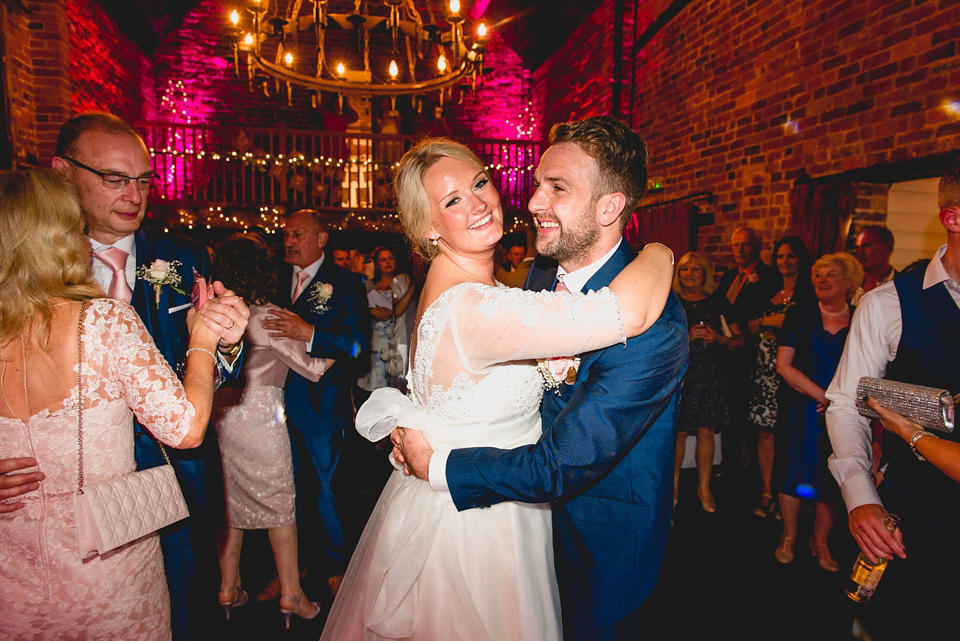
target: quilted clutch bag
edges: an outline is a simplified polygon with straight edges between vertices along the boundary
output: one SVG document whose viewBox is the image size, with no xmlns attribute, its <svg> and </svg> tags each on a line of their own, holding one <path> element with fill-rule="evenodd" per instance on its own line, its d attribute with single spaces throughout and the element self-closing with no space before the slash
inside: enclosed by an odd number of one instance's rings
<svg viewBox="0 0 960 641">
<path fill-rule="evenodd" d="M 83 344 L 82 335 L 84 314 L 87 302 L 81 308 L 78 330 L 78 401 L 77 405 L 78 423 L 78 491 L 73 497 L 80 555 L 82 559 L 107 552 L 187 517 L 189 513 L 173 468 L 162 444 L 157 443 L 166 461 L 165 465 L 133 473 L 84 486 L 83 441 Z"/>
<path fill-rule="evenodd" d="M 171 464 L 156 467 L 85 486 L 82 494 L 78 493 L 74 495 L 75 512 L 81 558 L 104 553 L 187 517 L 189 513 Z"/>
<path fill-rule="evenodd" d="M 856 402 L 859 413 L 864 416 L 878 418 L 878 414 L 867 405 L 867 396 L 875 398 L 881 406 L 905 417 L 924 428 L 948 433 L 953 431 L 955 420 L 954 400 L 947 390 L 869 377 L 862 377 L 857 385 Z"/>
</svg>

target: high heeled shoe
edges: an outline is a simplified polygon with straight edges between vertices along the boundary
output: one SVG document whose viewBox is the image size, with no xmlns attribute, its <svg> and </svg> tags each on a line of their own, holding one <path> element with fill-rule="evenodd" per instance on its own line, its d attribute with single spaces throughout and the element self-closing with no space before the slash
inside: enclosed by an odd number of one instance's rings
<svg viewBox="0 0 960 641">
<path fill-rule="evenodd" d="M 698 498 L 700 498 L 702 509 L 706 512 L 712 514 L 716 512 L 716 504 L 711 492 L 710 493 L 709 487 L 706 491 L 706 498 L 704 498 L 704 492 L 698 487 Z"/>
<path fill-rule="evenodd" d="M 320 612 L 319 603 L 307 601 L 307 603 L 313 607 L 312 612 L 304 613 L 300 611 L 300 604 L 306 595 L 302 592 L 294 597 L 283 595 L 280 596 L 280 610 L 284 617 L 286 630 L 290 628 L 290 621 L 293 614 L 295 614 L 303 619 L 308 620 L 315 618 Z"/>
<path fill-rule="evenodd" d="M 762 493 L 760 501 L 754 511 L 754 515 L 762 518 L 766 518 L 773 514 L 776 509 L 776 503 L 773 496 L 767 493 Z"/>
<path fill-rule="evenodd" d="M 220 590 L 218 594 L 218 598 L 220 605 L 224 608 L 225 612 L 226 620 L 230 621 L 231 608 L 235 607 L 239 607 L 245 604 L 248 599 L 248 593 L 238 586 L 225 590 Z"/>
<path fill-rule="evenodd" d="M 782 564 L 790 564 L 794 559 L 794 537 L 786 536 L 782 536 L 778 547 L 775 552 L 775 557 L 778 562 Z"/>
<path fill-rule="evenodd" d="M 809 541 L 809 545 L 812 555 L 817 558 L 821 568 L 829 572 L 839 572 L 839 563 L 834 559 L 830 553 L 826 543 L 816 543 L 812 537 Z"/>
</svg>

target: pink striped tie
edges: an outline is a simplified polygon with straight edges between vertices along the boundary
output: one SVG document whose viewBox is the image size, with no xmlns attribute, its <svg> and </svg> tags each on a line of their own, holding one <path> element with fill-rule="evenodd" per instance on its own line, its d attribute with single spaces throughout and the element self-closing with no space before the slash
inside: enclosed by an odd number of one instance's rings
<svg viewBox="0 0 960 641">
<path fill-rule="evenodd" d="M 292 301 L 295 302 L 303 292 L 310 278 L 309 273 L 304 270 L 297 273 L 297 282 L 292 297 Z"/>
<path fill-rule="evenodd" d="M 112 277 L 107 295 L 112 298 L 122 300 L 129 303 L 132 299 L 133 292 L 127 282 L 125 268 L 129 253 L 121 249 L 114 247 L 107 247 L 95 253 L 95 256 L 105 264 L 112 271 Z"/>
</svg>

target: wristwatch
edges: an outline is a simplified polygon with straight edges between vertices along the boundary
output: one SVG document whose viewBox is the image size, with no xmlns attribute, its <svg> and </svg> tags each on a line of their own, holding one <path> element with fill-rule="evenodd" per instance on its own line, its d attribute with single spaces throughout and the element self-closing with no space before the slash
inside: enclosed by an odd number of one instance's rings
<svg viewBox="0 0 960 641">
<path fill-rule="evenodd" d="M 240 352 L 242 348 L 242 341 L 237 341 L 228 351 L 223 351 L 223 348 L 218 347 L 218 351 L 225 356 L 234 359 Z"/>
</svg>

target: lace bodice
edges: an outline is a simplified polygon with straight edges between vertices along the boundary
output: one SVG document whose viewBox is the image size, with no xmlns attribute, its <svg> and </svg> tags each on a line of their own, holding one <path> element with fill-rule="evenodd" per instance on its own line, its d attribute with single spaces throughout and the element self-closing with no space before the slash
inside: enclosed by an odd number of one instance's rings
<svg viewBox="0 0 960 641">
<path fill-rule="evenodd" d="M 177 445 L 189 429 L 195 410 L 188 401 L 181 383 L 157 349 L 141 320 L 130 305 L 109 299 L 96 299 L 88 306 L 84 320 L 83 341 L 85 357 L 83 371 L 84 475 L 88 484 L 134 470 L 132 414 L 161 441 L 169 445 Z M 76 490 L 78 445 L 77 420 L 77 389 L 75 385 L 59 409 L 43 410 L 31 416 L 26 424 L 16 419 L 0 416 L 0 450 L 4 457 L 30 456 L 38 460 L 40 470 L 48 475 L 41 488 L 47 494 L 69 494 Z M 35 491 L 25 496 L 28 501 Z"/>
<path fill-rule="evenodd" d="M 544 385 L 534 359 L 577 354 L 625 341 L 619 303 L 608 289 L 586 295 L 548 292 L 528 292 L 503 286 L 495 287 L 465 282 L 446 291 L 424 311 L 418 327 L 412 377 L 412 397 L 426 412 L 430 421 L 423 431 L 433 446 L 441 447 L 488 445 L 509 448 L 536 440 L 540 432 L 538 412 Z"/>
</svg>

